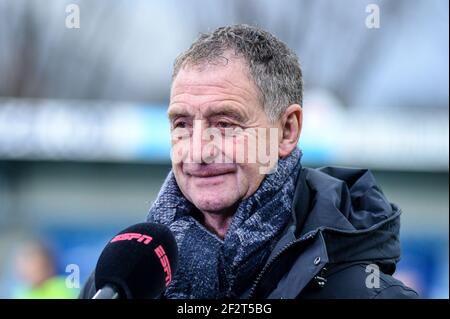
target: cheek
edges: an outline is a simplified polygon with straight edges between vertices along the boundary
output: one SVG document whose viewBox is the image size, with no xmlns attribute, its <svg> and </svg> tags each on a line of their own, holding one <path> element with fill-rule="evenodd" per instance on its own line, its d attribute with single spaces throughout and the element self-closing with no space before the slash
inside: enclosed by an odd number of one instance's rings
<svg viewBox="0 0 450 319">
<path fill-rule="evenodd" d="M 247 197 L 253 193 L 258 187 L 260 183 L 260 177 L 258 173 L 260 167 L 256 164 L 251 164 L 241 163 L 243 164 L 238 164 L 238 168 L 237 172 L 235 176 L 235 182 L 237 191 L 241 197 Z"/>
<path fill-rule="evenodd" d="M 243 164 L 239 165 L 239 169 L 240 173 L 237 177 L 239 179 L 238 182 L 240 185 L 242 192 L 246 194 L 245 197 L 249 196 L 255 192 L 259 187 L 266 175 L 260 173 L 260 169 L 261 165 L 253 163 L 255 164 Z"/>
<path fill-rule="evenodd" d="M 186 137 L 185 137 L 181 139 L 172 138 L 171 155 L 171 159 L 173 167 L 174 166 L 179 165 L 183 162 L 185 162 L 189 154 L 190 150 L 190 139 Z"/>
<path fill-rule="evenodd" d="M 255 137 L 250 134 L 246 133 L 240 133 L 234 136 L 224 137 L 223 140 L 221 150 L 222 153 L 226 159 L 234 163 L 241 164 L 249 164 L 256 163 L 256 141 Z"/>
<path fill-rule="evenodd" d="M 185 188 L 185 186 L 186 180 L 182 170 L 182 163 L 180 163 L 176 164 L 172 163 L 172 170 L 175 177 L 175 179 L 180 188 Z"/>
<path fill-rule="evenodd" d="M 258 128 L 247 129 L 246 131 L 236 137 L 234 142 L 237 150 L 236 154 L 240 156 L 245 158 L 245 162 L 250 164 L 259 163 L 261 158 L 265 156 L 269 150 L 272 143 L 277 147 L 278 135 L 278 130 L 275 128 L 258 127 Z"/>
</svg>

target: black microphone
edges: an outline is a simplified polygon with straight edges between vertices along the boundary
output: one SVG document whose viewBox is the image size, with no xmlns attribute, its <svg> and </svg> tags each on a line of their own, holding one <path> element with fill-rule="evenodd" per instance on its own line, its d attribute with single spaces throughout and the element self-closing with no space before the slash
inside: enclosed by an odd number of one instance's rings
<svg viewBox="0 0 450 319">
<path fill-rule="evenodd" d="M 155 298 L 159 296 L 171 281 L 178 265 L 178 248 L 174 237 L 169 228 L 161 224 L 151 223 L 141 223 L 129 227 L 116 235 L 106 246 L 100 256 L 95 269 L 95 285 L 99 289 L 92 299 L 136 299 Z"/>
</svg>

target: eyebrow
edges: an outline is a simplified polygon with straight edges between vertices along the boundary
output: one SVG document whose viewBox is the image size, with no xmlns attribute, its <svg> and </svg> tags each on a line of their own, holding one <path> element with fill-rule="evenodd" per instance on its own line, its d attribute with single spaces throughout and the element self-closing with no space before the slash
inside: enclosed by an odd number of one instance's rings
<svg viewBox="0 0 450 319">
<path fill-rule="evenodd" d="M 243 122 L 245 118 L 242 114 L 235 109 L 227 106 L 223 106 L 225 107 L 221 107 L 217 110 L 210 109 L 205 112 L 205 117 L 209 117 L 222 116 L 228 117 L 240 122 Z"/>
<path fill-rule="evenodd" d="M 169 110 L 167 115 L 168 115 L 169 120 L 172 121 L 180 117 L 191 117 L 191 115 L 189 113 L 182 109 L 176 109 L 174 110 Z"/>
<path fill-rule="evenodd" d="M 224 116 L 229 117 L 237 121 L 242 122 L 247 118 L 234 108 L 225 105 L 217 108 L 208 108 L 203 115 L 207 118 L 219 116 Z M 172 121 L 180 117 L 185 117 L 192 118 L 193 116 L 184 109 L 176 109 L 168 111 L 168 118 Z"/>
</svg>

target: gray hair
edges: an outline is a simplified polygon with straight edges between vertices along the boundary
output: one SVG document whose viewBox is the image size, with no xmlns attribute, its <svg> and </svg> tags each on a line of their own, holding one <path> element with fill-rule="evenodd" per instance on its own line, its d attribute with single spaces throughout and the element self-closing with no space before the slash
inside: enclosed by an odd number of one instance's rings
<svg viewBox="0 0 450 319">
<path fill-rule="evenodd" d="M 237 57 L 242 57 L 247 64 L 252 78 L 260 92 L 264 109 L 270 120 L 275 121 L 281 118 L 288 106 L 292 104 L 302 105 L 303 89 L 302 71 L 296 54 L 284 43 L 268 32 L 253 26 L 241 24 L 237 25 L 219 27 L 211 33 L 201 34 L 189 49 L 179 55 L 175 61 L 172 79 L 174 79 L 181 68 L 187 65 L 191 66 L 205 63 L 210 63 L 224 57 L 224 51 L 232 50 Z"/>
</svg>

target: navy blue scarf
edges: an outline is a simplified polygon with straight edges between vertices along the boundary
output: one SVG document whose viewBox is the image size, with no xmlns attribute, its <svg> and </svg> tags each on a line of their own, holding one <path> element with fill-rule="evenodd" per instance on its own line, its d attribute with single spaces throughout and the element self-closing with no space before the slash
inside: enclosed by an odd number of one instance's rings
<svg viewBox="0 0 450 319">
<path fill-rule="evenodd" d="M 250 287 L 256 276 L 260 272 L 275 244 L 290 220 L 296 178 L 301 167 L 300 160 L 302 154 L 299 149 L 295 149 L 287 158 L 279 160 L 277 169 L 274 173 L 267 175 L 255 193 L 240 203 L 223 240 L 205 228 L 193 215 L 195 208 L 182 194 L 171 171 L 167 177 L 156 200 L 150 209 L 147 220 L 167 225 L 175 235 L 179 250 L 179 267 L 163 296 L 167 298 L 206 298 L 210 299 L 229 298 L 237 298 Z"/>
</svg>

